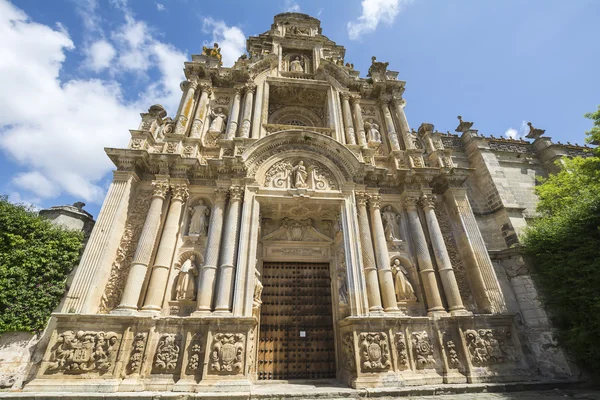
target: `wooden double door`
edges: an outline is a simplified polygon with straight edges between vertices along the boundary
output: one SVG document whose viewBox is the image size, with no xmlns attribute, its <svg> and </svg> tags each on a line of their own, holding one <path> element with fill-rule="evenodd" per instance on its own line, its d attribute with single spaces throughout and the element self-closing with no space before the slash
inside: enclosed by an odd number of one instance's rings
<svg viewBox="0 0 600 400">
<path fill-rule="evenodd" d="M 335 357 L 329 269 L 328 263 L 264 262 L 262 278 L 263 284 L 260 333 L 257 364 L 258 380 L 316 379 L 335 378 Z"/>
</svg>

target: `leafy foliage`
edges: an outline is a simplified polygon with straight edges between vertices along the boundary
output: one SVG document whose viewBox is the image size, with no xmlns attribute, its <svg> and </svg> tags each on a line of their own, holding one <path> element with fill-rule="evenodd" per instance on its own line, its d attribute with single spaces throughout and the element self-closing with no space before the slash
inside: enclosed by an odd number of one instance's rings
<svg viewBox="0 0 600 400">
<path fill-rule="evenodd" d="M 541 216 L 527 231 L 523 239 L 525 254 L 533 261 L 544 302 L 550 313 L 557 330 L 558 340 L 574 357 L 582 367 L 588 368 L 592 374 L 600 374 L 600 347 L 596 345 L 600 334 L 600 152 L 595 148 L 592 157 L 568 159 L 562 160 L 563 168 L 559 173 L 552 175 L 535 189 L 540 199 L 538 207 Z M 593 143 L 593 138 L 600 135 L 600 106 L 596 113 L 585 114 L 594 121 L 594 128 L 588 132 L 588 142 Z"/>
<path fill-rule="evenodd" d="M 10 203 L 5 196 L 0 196 L 0 332 L 13 331 L 26 331 L 35 332 L 43 329 L 52 311 L 58 304 L 66 289 L 66 278 L 78 261 L 83 237 L 82 233 L 63 229 L 38 216 L 34 211 L 24 206 Z"/>
</svg>

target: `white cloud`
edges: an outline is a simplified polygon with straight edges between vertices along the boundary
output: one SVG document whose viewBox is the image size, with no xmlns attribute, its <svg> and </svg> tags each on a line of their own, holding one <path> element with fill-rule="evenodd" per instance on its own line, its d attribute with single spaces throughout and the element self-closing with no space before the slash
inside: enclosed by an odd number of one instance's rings
<svg viewBox="0 0 600 400">
<path fill-rule="evenodd" d="M 522 121 L 521 125 L 520 125 L 519 129 L 516 129 L 512 127 L 509 128 L 505 131 L 504 135 L 509 138 L 514 139 L 522 139 L 529 131 L 529 126 L 527 125 L 527 121 Z"/>
<path fill-rule="evenodd" d="M 285 0 L 284 5 L 284 11 L 287 12 L 300 12 L 300 7 L 298 3 L 293 0 Z"/>
<path fill-rule="evenodd" d="M 8 200 L 12 203 L 25 205 L 30 206 L 35 210 L 39 210 L 42 208 L 39 206 L 41 199 L 37 197 L 30 197 L 21 195 L 19 192 L 11 192 L 8 196 Z"/>
<path fill-rule="evenodd" d="M 350 21 L 347 25 L 347 31 L 351 40 L 359 39 L 363 35 L 375 31 L 380 22 L 391 24 L 406 5 L 410 4 L 413 0 L 362 0 L 362 14 L 358 17 L 357 21 Z"/>
<path fill-rule="evenodd" d="M 166 8 L 165 7 L 163 4 L 156 2 L 155 4 L 158 11 L 165 11 Z"/>
<path fill-rule="evenodd" d="M 112 45 L 107 41 L 103 39 L 100 39 L 93 43 L 87 48 L 85 49 L 86 55 L 86 59 L 84 63 L 85 66 L 95 72 L 99 72 L 110 67 L 112 61 L 116 55 L 116 51 Z"/>
<path fill-rule="evenodd" d="M 54 183 L 52 182 L 38 171 L 31 171 L 33 172 L 20 173 L 15 176 L 12 181 L 16 186 L 27 190 L 34 193 L 39 196 L 46 198 L 56 196 L 58 193 L 57 189 Z"/>
<path fill-rule="evenodd" d="M 224 21 L 216 21 L 209 17 L 203 19 L 203 30 L 207 33 L 212 33 L 212 42 L 218 43 L 221 49 L 222 59 L 224 66 L 232 66 L 237 59 L 245 52 L 245 36 L 241 29 L 235 26 L 227 26 Z M 210 45 L 212 48 L 212 43 L 204 45 Z"/>
</svg>

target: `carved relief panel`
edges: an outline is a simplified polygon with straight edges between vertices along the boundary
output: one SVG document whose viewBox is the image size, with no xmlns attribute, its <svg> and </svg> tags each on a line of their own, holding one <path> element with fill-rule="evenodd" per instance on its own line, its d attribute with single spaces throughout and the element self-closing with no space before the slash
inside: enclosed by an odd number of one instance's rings
<svg viewBox="0 0 600 400">
<path fill-rule="evenodd" d="M 386 333 L 381 332 L 377 332 L 373 333 L 360 333 L 360 344 L 361 366 L 363 371 L 383 371 L 391 369 L 391 363 L 388 338 Z"/>
<path fill-rule="evenodd" d="M 243 371 L 244 353 L 244 335 L 240 333 L 217 333 L 213 338 L 210 357 L 210 371 L 214 373 L 223 374 L 237 374 Z"/>
<path fill-rule="evenodd" d="M 289 188 L 303 189 L 326 190 L 338 190 L 335 180 L 327 168 L 322 164 L 316 161 L 311 161 L 299 159 L 281 160 L 271 166 L 265 175 L 264 185 L 267 187 L 282 188 L 291 189 Z"/>
<path fill-rule="evenodd" d="M 163 334 L 160 339 L 155 354 L 152 373 L 175 373 L 177 368 L 180 355 L 181 343 L 181 334 Z"/>
</svg>

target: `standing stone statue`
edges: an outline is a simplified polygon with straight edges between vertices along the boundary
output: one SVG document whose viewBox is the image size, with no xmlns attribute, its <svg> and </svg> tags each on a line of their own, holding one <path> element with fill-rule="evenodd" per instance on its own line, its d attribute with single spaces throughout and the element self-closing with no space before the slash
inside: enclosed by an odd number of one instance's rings
<svg viewBox="0 0 600 400">
<path fill-rule="evenodd" d="M 190 215 L 191 215 L 188 233 L 188 235 L 192 235 L 207 236 L 207 222 L 210 211 L 209 207 L 205 205 L 203 200 L 199 200 L 198 204 L 193 207 L 189 207 Z"/>
<path fill-rule="evenodd" d="M 198 276 L 198 271 L 195 262 L 195 255 L 191 255 L 189 259 L 184 262 L 179 273 L 176 288 L 176 294 L 175 296 L 176 300 L 194 300 L 196 291 L 195 284 L 195 277 Z"/>
<path fill-rule="evenodd" d="M 305 166 L 303 161 L 299 161 L 299 163 L 292 169 L 293 187 L 296 188 L 307 188 L 307 183 L 306 183 L 308 176 L 307 170 Z"/>
<path fill-rule="evenodd" d="M 346 267 L 345 268 L 345 263 L 341 262 L 341 268 L 338 272 L 337 277 L 338 283 L 339 305 L 348 305 L 348 291 L 346 275 L 345 271 Z"/>
<path fill-rule="evenodd" d="M 408 273 L 405 268 L 401 265 L 400 261 L 397 257 L 393 262 L 391 267 L 394 278 L 394 285 L 397 301 L 408 300 L 416 300 L 416 296 L 413 288 L 411 284 L 408 279 Z"/>
<path fill-rule="evenodd" d="M 398 226 L 397 222 L 398 216 L 389 205 L 383 208 L 382 215 L 382 219 L 384 223 L 384 228 L 386 240 L 389 241 L 399 240 L 400 238 Z"/>
<path fill-rule="evenodd" d="M 223 107 L 219 107 L 215 110 L 211 110 L 210 114 L 211 122 L 209 128 L 209 132 L 216 133 L 223 133 L 227 119 L 227 115 L 223 111 Z"/>
<path fill-rule="evenodd" d="M 366 124 L 365 122 L 365 129 L 367 130 L 368 134 L 368 142 L 373 143 L 381 143 L 381 135 L 379 129 L 379 125 L 373 122 L 371 123 L 367 122 Z"/>
<path fill-rule="evenodd" d="M 301 63 L 300 58 L 299 56 L 296 56 L 294 60 L 290 62 L 290 72 L 304 72 L 304 69 Z"/>
</svg>

